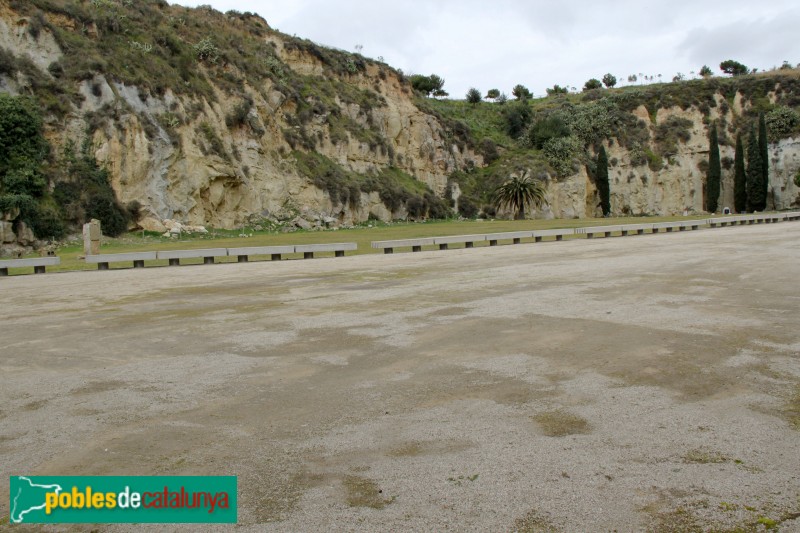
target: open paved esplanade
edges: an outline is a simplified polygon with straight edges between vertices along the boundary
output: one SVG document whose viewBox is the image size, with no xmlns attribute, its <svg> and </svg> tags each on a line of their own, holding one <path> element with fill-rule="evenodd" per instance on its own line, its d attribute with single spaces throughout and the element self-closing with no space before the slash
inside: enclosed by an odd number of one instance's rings
<svg viewBox="0 0 800 533">
<path fill-rule="evenodd" d="M 800 528 L 800 226 L 786 222 L 639 236 L 342 258 L 61 273 L 6 278 L 0 283 L 3 311 L 0 326 L 0 475 L 238 475 L 240 526 L 219 526 L 230 531 L 605 531 L 667 530 L 669 524 L 745 526 L 763 518 L 778 521 L 785 532 Z M 0 517 L 7 514 L 8 486 L 0 483 Z M 103 530 L 128 531 L 135 526 L 116 525 Z"/>
</svg>

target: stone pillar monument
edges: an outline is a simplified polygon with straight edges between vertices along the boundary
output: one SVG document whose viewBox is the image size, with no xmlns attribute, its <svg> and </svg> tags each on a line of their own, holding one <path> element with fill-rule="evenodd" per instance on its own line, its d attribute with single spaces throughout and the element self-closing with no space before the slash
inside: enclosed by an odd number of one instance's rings
<svg viewBox="0 0 800 533">
<path fill-rule="evenodd" d="M 101 230 L 101 226 L 100 221 L 93 219 L 88 223 L 84 224 L 83 228 L 84 250 L 84 255 L 98 255 L 100 250 Z"/>
</svg>

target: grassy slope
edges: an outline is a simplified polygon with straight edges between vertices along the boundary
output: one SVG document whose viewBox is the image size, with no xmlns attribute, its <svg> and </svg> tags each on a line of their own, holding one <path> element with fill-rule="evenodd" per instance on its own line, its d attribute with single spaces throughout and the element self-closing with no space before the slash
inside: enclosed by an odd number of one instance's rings
<svg viewBox="0 0 800 533">
<path fill-rule="evenodd" d="M 211 248 L 323 243 L 354 242 L 358 243 L 358 250 L 348 255 L 382 253 L 382 250 L 371 248 L 371 241 L 388 240 L 450 235 L 477 234 L 535 229 L 566 228 L 604 225 L 681 220 L 685 217 L 649 217 L 645 219 L 630 217 L 626 218 L 507 221 L 503 220 L 485 221 L 435 221 L 423 223 L 401 223 L 334 231 L 304 231 L 286 234 L 279 234 L 264 232 L 253 232 L 253 237 L 240 237 L 234 232 L 180 240 L 146 236 L 142 238 L 133 234 L 117 239 L 110 239 L 103 243 L 100 253 L 118 253 L 140 251 Z M 79 259 L 83 254 L 82 245 L 71 245 L 58 250 L 62 262 L 59 267 L 52 267 L 47 271 L 96 270 L 96 266 Z M 33 273 L 33 268 L 9 269 L 12 275 Z M 236 262 L 236 257 L 221 258 L 219 262 Z M 202 260 L 185 260 L 186 264 L 200 264 Z M 131 267 L 131 263 L 110 265 L 113 267 Z M 146 263 L 150 265 L 166 265 L 166 261 Z M 289 259 L 301 259 L 301 254 L 292 254 Z M 476 243 L 476 246 L 485 246 L 489 243 Z M 320 254 L 320 257 L 332 256 L 332 254 Z M 699 216 L 691 218 L 707 218 Z"/>
</svg>

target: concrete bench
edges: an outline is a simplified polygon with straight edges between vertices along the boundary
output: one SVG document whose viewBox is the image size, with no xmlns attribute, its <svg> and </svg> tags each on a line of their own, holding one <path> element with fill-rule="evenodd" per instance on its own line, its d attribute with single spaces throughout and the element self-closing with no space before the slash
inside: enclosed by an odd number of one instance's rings
<svg viewBox="0 0 800 533">
<path fill-rule="evenodd" d="M 109 263 L 128 262 L 133 262 L 133 268 L 143 268 L 145 260 L 156 260 L 157 256 L 157 252 L 134 252 L 130 253 L 107 254 L 91 255 L 86 255 L 85 262 L 98 265 L 98 270 L 109 270 Z"/>
<path fill-rule="evenodd" d="M 657 233 L 662 230 L 666 230 L 668 232 L 672 232 L 676 229 L 680 230 L 682 226 L 680 222 L 662 222 L 660 223 L 656 223 L 652 224 L 652 232 Z"/>
<path fill-rule="evenodd" d="M 702 226 L 706 226 L 709 222 L 706 220 L 691 220 L 685 221 L 680 222 L 681 226 L 681 231 L 688 229 L 694 230 L 698 230 Z"/>
<path fill-rule="evenodd" d="M 280 261 L 283 254 L 288 254 L 295 253 L 295 246 L 292 245 L 288 246 L 269 246 L 257 247 L 229 248 L 227 251 L 230 257 L 236 256 L 239 263 L 248 262 L 249 256 L 260 255 L 269 255 L 273 261 Z"/>
<path fill-rule="evenodd" d="M 344 257 L 346 251 L 353 251 L 357 249 L 357 243 L 336 243 L 334 244 L 319 244 L 299 245 L 295 246 L 295 253 L 303 253 L 305 259 L 312 259 L 315 253 L 328 252 L 334 252 L 336 257 Z"/>
<path fill-rule="evenodd" d="M 0 276 L 8 276 L 8 268 L 16 268 L 33 267 L 36 274 L 41 274 L 46 272 L 46 267 L 58 265 L 60 264 L 60 258 L 53 256 L 48 256 L 42 257 L 20 259 L 4 260 L 0 260 Z"/>
<path fill-rule="evenodd" d="M 497 246 L 499 240 L 512 240 L 513 244 L 520 244 L 523 238 L 533 238 L 533 231 L 519 231 L 517 232 L 510 232 L 487 234 L 485 236 L 491 246 Z"/>
<path fill-rule="evenodd" d="M 652 224 L 630 224 L 628 225 L 622 225 L 620 231 L 621 235 L 626 236 L 633 232 L 634 232 L 638 235 L 641 235 L 645 233 L 645 230 L 652 230 Z"/>
<path fill-rule="evenodd" d="M 413 252 L 421 252 L 423 246 L 434 245 L 434 238 L 429 238 L 410 239 L 381 241 L 374 241 L 371 243 L 371 247 L 377 249 L 383 249 L 385 254 L 392 254 L 395 248 L 411 247 Z"/>
<path fill-rule="evenodd" d="M 610 225 L 608 226 L 584 227 L 575 229 L 575 234 L 586 234 L 587 238 L 589 239 L 593 238 L 595 234 L 603 233 L 605 237 L 611 237 L 613 232 L 623 232 L 623 226 L 617 225 Z"/>
<path fill-rule="evenodd" d="M 161 251 L 157 251 L 157 259 L 167 259 L 170 266 L 179 266 L 181 259 L 203 258 L 204 264 L 214 264 L 216 257 L 227 257 L 228 253 L 226 248 L 216 248 L 212 249 L 179 250 Z"/>
<path fill-rule="evenodd" d="M 473 248 L 475 242 L 484 242 L 486 239 L 486 235 L 456 235 L 450 236 L 434 237 L 434 244 L 439 246 L 439 250 L 447 250 L 450 243 L 451 244 L 455 244 L 464 243 L 466 248 Z"/>
<path fill-rule="evenodd" d="M 564 236 L 576 234 L 575 229 L 569 228 L 571 229 L 559 229 L 537 230 L 533 231 L 532 235 L 536 243 L 541 242 L 544 237 L 555 237 L 555 241 L 562 241 Z"/>
</svg>

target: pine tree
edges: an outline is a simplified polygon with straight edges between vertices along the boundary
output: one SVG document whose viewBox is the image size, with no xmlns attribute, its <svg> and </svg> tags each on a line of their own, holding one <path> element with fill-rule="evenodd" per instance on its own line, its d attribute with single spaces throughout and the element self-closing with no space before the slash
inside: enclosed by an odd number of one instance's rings
<svg viewBox="0 0 800 533">
<path fill-rule="evenodd" d="M 748 201 L 747 210 L 750 212 L 763 211 L 766 203 L 762 181 L 763 177 L 763 167 L 761 159 L 761 154 L 754 125 L 751 129 L 748 142 L 746 178 L 747 186 L 747 197 Z"/>
<path fill-rule="evenodd" d="M 734 163 L 734 208 L 737 213 L 743 213 L 747 211 L 747 190 L 743 143 L 742 144 L 741 134 L 737 134 Z"/>
<path fill-rule="evenodd" d="M 706 210 L 710 213 L 714 213 L 717 211 L 720 192 L 720 186 L 721 168 L 717 128 L 715 123 L 711 128 L 710 135 L 709 164 L 707 175 L 707 183 Z"/>
<path fill-rule="evenodd" d="M 769 187 L 769 161 L 768 142 L 766 125 L 764 112 L 759 114 L 759 136 L 758 140 L 762 166 L 762 182 L 764 202 L 764 209 L 766 209 Z"/>
<path fill-rule="evenodd" d="M 607 216 L 611 213 L 610 198 L 610 189 L 608 173 L 608 161 L 606 152 L 603 146 L 601 144 L 597 159 L 596 184 L 600 198 L 600 203 L 603 214 L 603 216 Z"/>
</svg>

